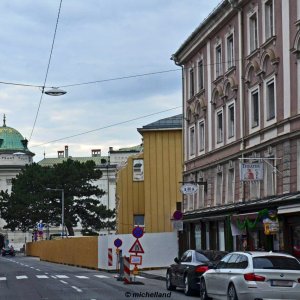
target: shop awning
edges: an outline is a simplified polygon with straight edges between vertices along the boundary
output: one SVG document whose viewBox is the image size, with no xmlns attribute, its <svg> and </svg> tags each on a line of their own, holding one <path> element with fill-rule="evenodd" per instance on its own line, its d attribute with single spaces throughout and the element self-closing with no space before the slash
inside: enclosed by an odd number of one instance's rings
<svg viewBox="0 0 300 300">
<path fill-rule="evenodd" d="M 278 207 L 277 213 L 280 214 L 285 214 L 297 212 L 300 212 L 300 204 L 294 204 L 296 205 L 292 205 L 282 206 Z"/>
</svg>

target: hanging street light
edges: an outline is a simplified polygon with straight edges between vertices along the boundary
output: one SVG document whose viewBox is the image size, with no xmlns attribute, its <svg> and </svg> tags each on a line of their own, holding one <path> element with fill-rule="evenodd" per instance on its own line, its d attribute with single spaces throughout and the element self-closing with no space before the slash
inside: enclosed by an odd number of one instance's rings
<svg viewBox="0 0 300 300">
<path fill-rule="evenodd" d="M 67 93 L 67 92 L 63 90 L 58 88 L 59 87 L 53 87 L 50 89 L 43 92 L 46 94 L 52 96 L 61 96 Z"/>
</svg>

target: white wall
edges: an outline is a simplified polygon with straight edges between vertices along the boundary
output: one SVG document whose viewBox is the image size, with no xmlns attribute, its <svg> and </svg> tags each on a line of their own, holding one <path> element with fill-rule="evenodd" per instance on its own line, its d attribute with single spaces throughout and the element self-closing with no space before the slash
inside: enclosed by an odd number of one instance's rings
<svg viewBox="0 0 300 300">
<path fill-rule="evenodd" d="M 149 268 L 167 267 L 174 262 L 174 258 L 178 256 L 178 245 L 177 232 L 170 232 L 166 233 L 145 233 L 143 237 L 139 239 L 139 241 L 145 253 L 137 255 L 142 255 L 142 265 L 137 267 L 140 269 Z M 136 240 L 131 234 L 124 234 L 122 235 L 117 235 L 99 236 L 98 241 L 98 268 L 101 269 L 111 270 L 116 269 L 117 256 L 116 253 L 116 248 L 114 245 L 114 241 L 118 238 L 123 241 L 121 248 L 123 257 L 125 255 L 129 257 L 131 253 L 128 252 Z M 113 252 L 113 266 L 108 268 L 108 248 L 112 248 Z"/>
</svg>

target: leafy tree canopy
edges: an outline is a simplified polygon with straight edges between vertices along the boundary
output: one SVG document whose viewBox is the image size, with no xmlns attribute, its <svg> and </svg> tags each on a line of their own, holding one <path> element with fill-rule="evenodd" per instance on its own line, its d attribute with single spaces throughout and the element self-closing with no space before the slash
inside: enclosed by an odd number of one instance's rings
<svg viewBox="0 0 300 300">
<path fill-rule="evenodd" d="M 62 209 L 61 205 L 62 195 L 62 191 L 46 190 L 49 189 L 64 189 L 64 213 L 65 225 L 68 231 L 69 235 L 74 235 L 73 227 L 80 221 L 83 233 L 86 232 L 90 235 L 103 228 L 108 228 L 113 229 L 114 225 L 111 218 L 114 218 L 115 212 L 106 208 L 99 199 L 105 193 L 94 183 L 102 177 L 102 173 L 98 168 L 96 170 L 94 161 L 88 161 L 84 163 L 69 159 L 62 163 L 54 165 L 53 167 L 44 167 L 34 163 L 25 167 L 12 182 L 12 191 L 10 195 L 7 191 L 1 191 L 0 196 L 0 210 L 1 216 L 7 223 L 6 228 L 13 230 L 19 229 L 23 231 L 27 231 L 35 228 L 37 223 L 42 220 L 44 224 L 48 224 L 51 226 L 59 226 L 61 223 L 61 215 Z"/>
</svg>

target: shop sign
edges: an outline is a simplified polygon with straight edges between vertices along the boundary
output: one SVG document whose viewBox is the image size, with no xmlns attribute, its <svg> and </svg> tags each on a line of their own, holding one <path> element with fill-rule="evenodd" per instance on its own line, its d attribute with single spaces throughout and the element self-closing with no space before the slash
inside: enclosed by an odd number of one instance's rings
<svg viewBox="0 0 300 300">
<path fill-rule="evenodd" d="M 197 185 L 190 183 L 185 183 L 185 184 L 181 186 L 180 190 L 183 194 L 188 195 L 195 194 L 198 190 L 198 189 Z"/>
<path fill-rule="evenodd" d="M 278 233 L 279 229 L 279 224 L 278 220 L 276 220 L 274 221 L 268 218 L 263 220 L 264 227 L 264 231 L 265 235 L 269 235 Z"/>
<path fill-rule="evenodd" d="M 240 163 L 240 180 L 243 181 L 259 181 L 263 180 L 263 163 L 259 162 L 261 163 Z"/>
</svg>

